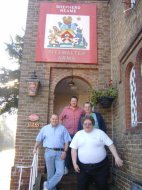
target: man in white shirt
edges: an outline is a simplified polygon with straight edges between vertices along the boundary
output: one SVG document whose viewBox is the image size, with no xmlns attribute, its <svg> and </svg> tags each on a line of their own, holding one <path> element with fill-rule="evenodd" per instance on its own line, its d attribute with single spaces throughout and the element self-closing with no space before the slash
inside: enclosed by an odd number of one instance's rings
<svg viewBox="0 0 142 190">
<path fill-rule="evenodd" d="M 90 116 L 86 116 L 83 120 L 83 130 L 77 132 L 72 141 L 70 145 L 72 149 L 72 159 L 74 168 L 77 173 L 77 178 L 78 190 L 86 190 L 89 178 L 91 177 L 95 183 L 98 190 L 108 190 L 107 178 L 108 176 L 108 165 L 107 154 L 105 148 L 105 144 L 109 148 L 111 152 L 115 159 L 116 165 L 120 167 L 121 166 L 123 165 L 123 162 L 118 155 L 118 154 L 112 140 L 108 137 L 108 135 L 101 130 L 100 129 L 96 129 L 92 126 L 94 126 L 94 119 Z M 79 161 L 77 162 L 77 156 Z"/>
</svg>

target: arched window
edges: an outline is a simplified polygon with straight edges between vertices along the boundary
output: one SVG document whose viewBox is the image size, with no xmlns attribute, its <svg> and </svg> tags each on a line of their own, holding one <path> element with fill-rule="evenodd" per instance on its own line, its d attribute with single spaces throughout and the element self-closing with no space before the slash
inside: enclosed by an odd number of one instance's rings
<svg viewBox="0 0 142 190">
<path fill-rule="evenodd" d="M 130 118 L 132 118 L 131 109 L 131 96 L 133 96 L 131 93 L 131 87 L 129 86 L 132 86 L 130 81 L 132 81 L 132 76 L 134 76 L 133 72 L 132 71 L 134 67 L 134 66 L 131 62 L 127 65 L 126 69 L 125 78 L 125 113 L 126 123 L 126 127 L 127 129 L 131 128 L 131 123 L 132 119 Z"/>
<path fill-rule="evenodd" d="M 136 0 L 131 0 L 130 2 L 131 4 L 132 9 L 135 5 L 136 3 Z"/>
<path fill-rule="evenodd" d="M 137 125 L 137 99 L 136 84 L 136 73 L 134 67 L 135 66 L 133 66 L 130 73 L 130 96 L 131 112 L 131 125 L 132 127 L 136 127 Z"/>
<path fill-rule="evenodd" d="M 128 129 L 133 129 L 133 130 L 142 128 L 142 47 L 137 54 L 136 59 L 134 64 L 130 62 L 127 64 L 125 72 L 125 109 L 126 127 Z"/>
<path fill-rule="evenodd" d="M 125 9 L 135 8 L 136 4 L 136 0 L 124 0 L 123 2 L 125 5 Z"/>
<path fill-rule="evenodd" d="M 136 88 L 137 104 L 137 124 L 138 128 L 142 128 L 142 48 L 140 48 L 137 54 L 135 66 L 136 74 Z"/>
</svg>

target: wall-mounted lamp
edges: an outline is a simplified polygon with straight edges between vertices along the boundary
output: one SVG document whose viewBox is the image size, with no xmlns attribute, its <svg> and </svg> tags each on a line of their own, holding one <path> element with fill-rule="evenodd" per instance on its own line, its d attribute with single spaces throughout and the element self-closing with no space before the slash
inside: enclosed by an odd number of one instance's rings
<svg viewBox="0 0 142 190">
<path fill-rule="evenodd" d="M 31 96 L 36 96 L 39 88 L 40 83 L 39 79 L 38 79 L 35 71 L 33 72 L 32 73 L 31 77 L 27 80 L 28 88 L 28 95 Z"/>
</svg>

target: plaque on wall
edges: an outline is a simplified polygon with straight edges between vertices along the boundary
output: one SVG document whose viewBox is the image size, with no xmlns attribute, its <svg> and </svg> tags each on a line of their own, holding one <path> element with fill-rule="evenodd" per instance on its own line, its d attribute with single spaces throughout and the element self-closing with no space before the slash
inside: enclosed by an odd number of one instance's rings
<svg viewBox="0 0 142 190">
<path fill-rule="evenodd" d="M 96 23 L 96 5 L 94 4 L 62 3 L 58 3 L 42 2 L 40 5 L 39 21 L 38 26 L 38 33 L 36 51 L 36 62 L 43 62 L 76 63 L 97 64 L 97 46 Z"/>
<path fill-rule="evenodd" d="M 42 126 L 41 125 L 41 123 L 39 123 L 39 116 L 36 114 L 32 114 L 28 116 L 28 119 L 29 121 L 27 125 L 28 128 L 34 128 Z"/>
</svg>

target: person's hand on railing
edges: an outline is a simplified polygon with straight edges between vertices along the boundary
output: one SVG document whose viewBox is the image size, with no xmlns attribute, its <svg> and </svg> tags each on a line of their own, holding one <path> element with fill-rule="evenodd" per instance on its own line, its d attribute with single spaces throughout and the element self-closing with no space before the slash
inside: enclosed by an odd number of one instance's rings
<svg viewBox="0 0 142 190">
<path fill-rule="evenodd" d="M 33 150 L 33 155 L 37 153 L 37 149 L 35 147 Z"/>
<path fill-rule="evenodd" d="M 39 147 L 41 144 L 42 143 L 37 141 L 35 144 L 33 151 L 33 154 L 37 153 L 37 151 Z"/>
</svg>

